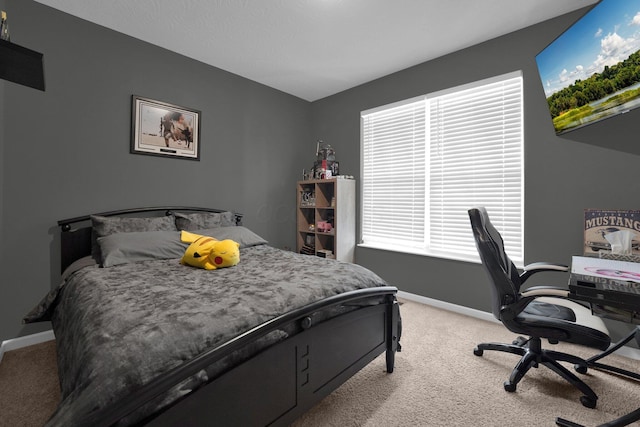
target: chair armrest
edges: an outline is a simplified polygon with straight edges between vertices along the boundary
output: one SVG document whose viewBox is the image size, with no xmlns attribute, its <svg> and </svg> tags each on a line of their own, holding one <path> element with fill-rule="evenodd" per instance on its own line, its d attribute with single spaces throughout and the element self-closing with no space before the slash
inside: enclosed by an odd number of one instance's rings
<svg viewBox="0 0 640 427">
<path fill-rule="evenodd" d="M 523 272 L 520 276 L 521 282 L 526 281 L 529 277 L 538 272 L 550 271 L 561 272 L 569 272 L 569 267 L 565 265 L 556 264 L 544 262 L 537 262 L 529 264 L 524 267 Z"/>
<path fill-rule="evenodd" d="M 540 297 L 544 296 L 564 298 L 569 298 L 569 290 L 552 286 L 536 286 L 526 289 L 525 291 L 521 292 L 521 296 L 525 298 L 534 297 Z"/>
</svg>

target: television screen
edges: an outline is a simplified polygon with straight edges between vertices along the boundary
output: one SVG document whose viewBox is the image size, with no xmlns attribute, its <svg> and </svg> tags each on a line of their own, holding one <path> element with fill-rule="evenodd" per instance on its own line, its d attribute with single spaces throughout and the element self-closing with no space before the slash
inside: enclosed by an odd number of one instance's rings
<svg viewBox="0 0 640 427">
<path fill-rule="evenodd" d="M 556 133 L 560 134 L 631 110 L 640 106 L 640 0 L 602 0 L 535 57 Z"/>
</svg>

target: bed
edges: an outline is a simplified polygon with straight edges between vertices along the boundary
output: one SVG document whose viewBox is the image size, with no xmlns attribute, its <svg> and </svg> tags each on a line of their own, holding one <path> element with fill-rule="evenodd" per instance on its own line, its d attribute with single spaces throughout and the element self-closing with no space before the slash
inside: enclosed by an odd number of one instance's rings
<svg viewBox="0 0 640 427">
<path fill-rule="evenodd" d="M 232 425 L 243 426 L 286 426 L 384 352 L 387 372 L 393 373 L 395 354 L 400 348 L 401 321 L 396 289 L 362 266 L 277 249 L 242 225 L 242 215 L 217 209 L 185 207 L 152 207 L 103 212 L 59 221 L 62 281 L 25 318 L 25 323 L 51 320 L 56 339 L 62 400 L 47 426 L 117 426 L 139 425 L 162 426 Z M 208 271 L 179 263 L 187 244 L 179 241 L 181 229 L 222 240 L 231 239 L 240 243 L 240 262 L 236 266 Z"/>
</svg>

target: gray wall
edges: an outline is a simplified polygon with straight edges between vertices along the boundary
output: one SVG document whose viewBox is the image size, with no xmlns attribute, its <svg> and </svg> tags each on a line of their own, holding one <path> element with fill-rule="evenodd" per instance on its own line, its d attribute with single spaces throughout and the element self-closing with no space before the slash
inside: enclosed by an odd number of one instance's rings
<svg viewBox="0 0 640 427">
<path fill-rule="evenodd" d="M 552 261 L 570 264 L 571 256 L 582 254 L 583 214 L 584 208 L 639 209 L 640 183 L 636 175 L 640 163 L 638 141 L 640 110 L 584 128 L 579 136 L 600 135 L 589 139 L 587 143 L 571 140 L 572 134 L 559 139 L 553 130 L 534 56 L 582 14 L 581 10 L 422 64 L 316 102 L 312 106 L 313 132 L 334 143 L 341 166 L 346 165 L 348 174 L 359 175 L 359 114 L 362 110 L 521 69 L 524 76 L 525 155 L 525 262 Z M 375 271 L 392 284 L 405 291 L 490 312 L 489 285 L 481 265 L 358 247 L 356 251 L 356 262 Z M 546 273 L 538 278 L 562 285 L 566 282 Z M 614 328 L 626 329 L 626 325 L 610 325 Z M 623 151 L 611 150 L 607 145 Z"/>
<path fill-rule="evenodd" d="M 44 53 L 46 92 L 6 82 L 0 83 L 3 94 L 0 121 L 2 125 L 0 196 L 1 241 L 0 251 L 0 341 L 50 328 L 49 324 L 21 326 L 21 319 L 59 280 L 59 234 L 55 225 L 57 220 L 74 216 L 136 206 L 188 205 L 230 209 L 246 214 L 244 223 L 278 247 L 293 247 L 295 240 L 294 213 L 295 181 L 300 179 L 302 164 L 313 162 L 309 102 L 79 19 L 29 0 L 5 0 L 13 42 Z M 162 158 L 129 153 L 132 93 L 201 110 L 201 161 Z"/>
</svg>

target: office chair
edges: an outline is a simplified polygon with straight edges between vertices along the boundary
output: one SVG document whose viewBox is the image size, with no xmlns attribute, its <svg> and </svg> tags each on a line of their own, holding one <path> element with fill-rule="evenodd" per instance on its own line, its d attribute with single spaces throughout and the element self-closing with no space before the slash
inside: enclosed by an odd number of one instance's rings
<svg viewBox="0 0 640 427">
<path fill-rule="evenodd" d="M 494 350 L 516 354 L 522 356 L 504 385 L 504 389 L 509 392 L 514 392 L 518 383 L 531 368 L 542 364 L 558 374 L 581 391 L 584 395 L 579 399 L 585 407 L 594 408 L 598 398 L 591 388 L 558 362 L 572 362 L 579 373 L 587 372 L 587 362 L 583 359 L 569 354 L 543 349 L 541 345 L 541 339 L 546 339 L 553 345 L 561 341 L 574 343 L 602 350 L 607 349 L 611 341 L 606 327 L 601 319 L 592 315 L 590 309 L 567 299 L 569 294 L 568 290 L 550 286 L 536 286 L 521 291 L 521 286 L 531 275 L 541 271 L 568 271 L 568 267 L 544 263 L 534 263 L 525 267 L 524 272 L 520 274 L 505 252 L 503 240 L 500 234 L 491 223 L 485 207 L 477 207 L 468 211 L 476 244 L 483 266 L 489 277 L 492 284 L 492 313 L 506 328 L 515 333 L 527 335 L 529 339 L 519 336 L 512 344 L 492 343 L 479 343 L 474 350 L 475 356 L 482 356 L 485 350 Z"/>
</svg>

